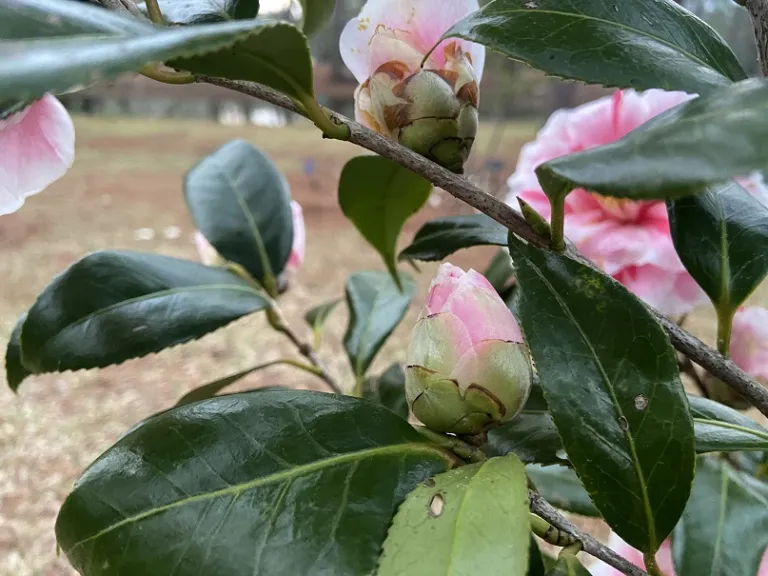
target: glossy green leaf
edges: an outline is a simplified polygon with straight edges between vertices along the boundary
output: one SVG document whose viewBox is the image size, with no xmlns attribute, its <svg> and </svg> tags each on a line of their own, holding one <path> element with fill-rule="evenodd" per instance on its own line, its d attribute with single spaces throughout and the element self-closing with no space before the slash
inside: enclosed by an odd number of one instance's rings
<svg viewBox="0 0 768 576">
<path fill-rule="evenodd" d="M 378 156 L 361 156 L 348 161 L 341 173 L 338 191 L 338 198 L 342 211 L 369 243 L 379 252 L 392 276 L 399 284 L 399 276 L 396 263 L 397 242 L 403 226 L 408 219 L 423 207 L 432 191 L 432 184 L 420 176 L 388 159 Z"/>
<path fill-rule="evenodd" d="M 231 79 L 257 82 L 275 89 L 301 102 L 314 98 L 312 61 L 306 37 L 293 25 L 281 22 L 261 22 L 244 20 L 239 23 L 250 23 L 254 31 L 225 54 L 217 53 L 195 54 L 191 57 L 173 59 L 171 65 L 194 73 Z M 237 25 L 236 21 L 216 26 Z M 195 31 L 204 26 L 196 26 Z"/>
<path fill-rule="evenodd" d="M 220 22 L 238 19 L 252 19 L 257 17 L 259 10 L 259 0 L 159 0 L 158 4 L 164 17 L 167 22 L 178 24 L 199 24 Z M 146 13 L 146 8 L 142 7 Z"/>
<path fill-rule="evenodd" d="M 526 574 L 528 563 L 530 527 L 526 479 L 523 465 L 514 455 L 465 466 L 437 476 L 419 485 L 407 498 L 396 514 L 385 543 L 377 576 L 473 576 L 479 574 Z"/>
<path fill-rule="evenodd" d="M 600 517 L 600 513 L 594 505 L 576 473 L 571 469 L 564 466 L 543 466 L 532 464 L 525 467 L 528 475 L 540 494 L 552 505 L 562 510 L 589 517 Z"/>
<path fill-rule="evenodd" d="M 15 392 L 25 378 L 32 373 L 22 364 L 21 349 L 21 341 L 20 337 L 23 324 L 27 316 L 26 312 L 17 322 L 10 336 L 6 350 L 5 361 L 5 369 L 7 382 L 11 390 Z"/>
<path fill-rule="evenodd" d="M 752 450 L 768 450 L 768 431 L 752 419 L 741 413 L 720 403 L 699 397 L 689 396 L 690 410 L 694 419 L 697 453 L 708 452 Z"/>
<path fill-rule="evenodd" d="M 283 363 L 279 360 L 255 366 L 231 375 L 210 382 L 200 386 L 192 390 L 183 396 L 176 402 L 175 406 L 181 406 L 212 398 L 221 391 L 245 377 L 257 371 L 276 365 Z M 260 391 L 265 388 L 259 388 Z"/>
<path fill-rule="evenodd" d="M 241 265 L 255 278 L 261 281 L 268 277 L 275 277 L 282 272 L 290 256 L 293 239 L 293 228 L 288 183 L 267 156 L 246 141 L 233 139 L 194 166 L 187 174 L 184 181 L 184 195 L 196 226 L 223 257 Z"/>
<path fill-rule="evenodd" d="M 510 281 L 514 276 L 514 270 L 510 256 L 506 249 L 499 249 L 483 273 L 486 278 L 500 295 L 506 294 L 507 288 Z"/>
<path fill-rule="evenodd" d="M 312 327 L 314 336 L 314 348 L 316 349 L 320 347 L 323 326 L 330 315 L 343 300 L 340 298 L 319 305 L 307 312 L 304 317 L 305 321 Z"/>
<path fill-rule="evenodd" d="M 704 94 L 716 87 L 747 77 L 737 58 L 718 34 L 702 21 L 671 1 L 645 0 L 495 0 L 453 26 L 443 37 L 459 37 L 479 43 L 554 76 L 615 87 L 640 89 L 659 88 Z"/>
<path fill-rule="evenodd" d="M 488 454 L 497 456 L 514 452 L 524 463 L 554 464 L 561 463 L 567 459 L 556 427 L 550 414 L 543 410 L 530 410 L 526 408 L 512 419 L 489 431 L 488 436 L 487 450 Z"/>
<path fill-rule="evenodd" d="M 0 37 L 4 40 L 26 39 L 84 34 L 94 34 L 121 35 L 150 33 L 155 29 L 151 24 L 82 2 L 67 2 L 60 0 L 11 0 L 13 1 L 0 3 Z"/>
<path fill-rule="evenodd" d="M 507 229 L 484 214 L 456 216 L 437 219 L 428 222 L 417 232 L 411 245 L 406 248 L 400 253 L 399 258 L 429 261 L 441 260 L 460 249 L 484 245 L 506 246 L 508 233 Z"/>
<path fill-rule="evenodd" d="M 547 572 L 547 576 L 590 576 L 590 572 L 583 566 L 576 555 L 560 554 L 557 559 L 555 566 Z"/>
<path fill-rule="evenodd" d="M 768 116 L 764 113 L 768 103 L 768 83 L 761 79 L 751 79 L 723 88 L 676 107 L 644 124 L 614 143 L 554 159 L 535 169 L 539 180 L 550 198 L 556 198 L 575 188 L 583 188 L 609 196 L 637 199 L 672 199 L 702 192 L 705 186 L 768 167 L 768 141 L 763 137 L 768 128 Z"/>
<path fill-rule="evenodd" d="M 91 85 L 95 82 L 109 80 L 125 72 L 136 71 L 148 63 L 203 53 L 216 55 L 260 30 L 265 26 L 255 21 L 238 21 L 212 25 L 166 28 L 137 36 L 106 36 L 86 35 L 35 40 L 0 41 L 0 99 L 35 99 L 47 92 L 61 93 Z"/>
<path fill-rule="evenodd" d="M 405 395 L 405 374 L 401 365 L 397 363 L 392 363 L 384 373 L 377 377 L 368 378 L 364 381 L 363 390 L 363 397 L 380 403 L 401 417 L 407 419 L 409 412 L 407 401 Z"/>
<path fill-rule="evenodd" d="M 617 282 L 595 270 L 555 252 L 540 250 L 511 235 L 509 244 L 520 287 L 519 317 L 539 375 L 546 399 L 569 459 L 603 517 L 624 540 L 642 551 L 655 551 L 677 523 L 689 494 L 694 471 L 694 443 L 693 426 L 673 350 L 663 330 L 644 305 Z"/>
<path fill-rule="evenodd" d="M 682 576 L 705 574 L 711 576 L 755 576 L 768 541 L 768 498 L 754 490 L 742 475 L 734 470 L 724 461 L 704 458 L 700 460 L 690 500 L 673 538 L 673 557 L 676 573 Z"/>
<path fill-rule="evenodd" d="M 375 271 L 353 273 L 346 284 L 346 299 L 349 312 L 349 322 L 344 338 L 344 345 L 355 375 L 360 378 L 364 375 L 378 351 L 403 318 L 416 291 L 416 286 L 412 278 L 406 274 L 402 274 L 403 293 L 398 288 L 389 274 Z"/>
<path fill-rule="evenodd" d="M 428 443 L 404 421 L 381 406 L 356 398 L 306 391 L 270 390 L 224 396 L 171 410 L 150 419 L 105 452 L 83 474 L 61 508 L 56 525 L 57 542 L 74 567 L 89 576 L 113 574 L 173 574 L 183 576 L 206 574 L 327 574 L 356 576 L 372 573 L 396 507 L 418 483 L 452 466 L 453 458 L 434 445 Z"/>
<path fill-rule="evenodd" d="M 33 373 L 52 372 L 101 367 L 139 357 L 198 338 L 239 318 L 267 307 L 268 301 L 247 282 L 229 271 L 165 256 L 124 251 L 104 251 L 91 254 L 72 265 L 42 292 L 29 312 L 21 333 L 24 365 Z"/>
<path fill-rule="evenodd" d="M 670 226 L 675 248 L 687 270 L 708 295 L 718 310 L 735 311 L 762 281 L 768 274 L 768 209 L 762 203 L 736 183 L 730 182 L 710 189 L 699 195 L 683 198 L 668 203 Z"/>
<path fill-rule="evenodd" d="M 307 36 L 313 35 L 326 25 L 334 12 L 335 0 L 299 0 L 302 7 L 302 29 Z"/>
</svg>

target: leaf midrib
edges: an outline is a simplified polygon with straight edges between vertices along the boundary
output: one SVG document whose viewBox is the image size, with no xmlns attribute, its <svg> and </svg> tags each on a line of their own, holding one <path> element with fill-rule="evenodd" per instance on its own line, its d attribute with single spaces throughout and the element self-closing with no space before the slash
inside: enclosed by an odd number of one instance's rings
<svg viewBox="0 0 768 576">
<path fill-rule="evenodd" d="M 420 443 L 404 443 L 366 449 L 339 455 L 297 466 L 288 470 L 284 470 L 246 482 L 229 486 L 225 488 L 191 496 L 124 518 L 92 535 L 82 539 L 75 543 L 64 553 L 69 557 L 73 551 L 84 544 L 97 539 L 124 526 L 188 504 L 210 500 L 224 496 L 231 495 L 237 496 L 246 491 L 276 482 L 280 482 L 316 472 L 323 469 L 358 461 L 362 459 L 409 453 L 431 453 L 444 459 L 449 460 L 446 454 L 437 446 Z"/>
<path fill-rule="evenodd" d="M 568 13 L 555 10 L 527 9 L 511 9 L 509 10 L 500 10 L 495 14 L 505 14 L 520 13 L 530 17 L 536 14 L 547 14 L 569 18 L 589 20 L 637 33 L 638 36 L 646 37 L 654 40 L 665 46 L 670 47 L 694 61 L 699 63 L 721 75 L 725 78 L 730 80 L 725 74 L 697 56 L 679 46 L 660 37 L 641 30 L 638 28 L 634 28 L 621 23 L 583 14 Z"/>
<path fill-rule="evenodd" d="M 720 427 L 744 433 L 750 435 L 756 436 L 768 441 L 768 431 L 764 432 L 750 428 L 722 421 L 703 418 L 697 418 L 693 418 L 694 423 L 697 423 Z"/>
<path fill-rule="evenodd" d="M 607 375 L 601 361 L 582 328 L 573 316 L 560 295 L 532 261 L 522 252 L 518 251 L 547 287 L 560 306 L 563 311 L 577 329 L 584 343 L 591 353 L 601 376 L 608 389 L 611 400 L 620 418 L 625 417 L 616 397 L 612 382 Z M 640 487 L 641 495 L 646 518 L 649 540 L 652 548 L 657 546 L 655 526 L 653 519 L 653 513 L 649 498 L 644 474 L 640 465 L 634 439 L 628 427 L 623 433 L 627 441 L 632 459 L 634 468 Z"/>
</svg>

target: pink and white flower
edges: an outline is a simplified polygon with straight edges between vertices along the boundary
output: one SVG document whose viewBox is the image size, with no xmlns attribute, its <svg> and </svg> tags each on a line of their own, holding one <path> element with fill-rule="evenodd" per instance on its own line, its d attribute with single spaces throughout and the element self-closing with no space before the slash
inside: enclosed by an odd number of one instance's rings
<svg viewBox="0 0 768 576">
<path fill-rule="evenodd" d="M 460 39 L 449 39 L 440 43 L 422 66 L 426 55 L 452 25 L 479 8 L 478 0 L 368 0 L 358 16 L 347 24 L 340 38 L 341 56 L 360 84 L 355 93 L 355 116 L 358 121 L 372 129 L 388 136 L 455 171 L 459 171 L 470 151 L 477 128 L 478 87 L 484 66 L 485 48 Z"/>
<path fill-rule="evenodd" d="M 735 315 L 732 326 L 730 350 L 732 360 L 743 370 L 761 382 L 768 384 L 768 309 L 760 307 L 741 307 Z"/>
<path fill-rule="evenodd" d="M 72 165 L 74 160 L 75 131 L 72 120 L 65 108 L 54 96 L 48 94 L 21 110 L 0 121 L 0 215 L 16 211 L 23 205 L 25 198 L 38 193 L 63 176 Z"/>
<path fill-rule="evenodd" d="M 406 380 L 406 396 L 416 417 L 433 430 L 460 433 L 476 433 L 490 422 L 508 420 L 518 413 L 528 397 L 531 383 L 531 364 L 521 331 L 512 313 L 485 277 L 474 270 L 466 271 L 445 262 L 440 267 L 430 289 L 425 306 L 412 333 L 407 355 Z"/>
<path fill-rule="evenodd" d="M 581 252 L 650 305 L 667 315 L 684 314 L 706 300 L 706 296 L 685 269 L 676 252 L 671 237 L 666 207 L 663 201 L 633 201 L 600 196 L 578 188 L 566 197 L 565 233 Z M 696 96 L 687 93 L 650 90 L 640 93 L 630 89 L 621 91 L 573 109 L 555 111 L 533 141 L 522 148 L 515 173 L 508 180 L 510 191 L 507 201 L 516 206 L 515 197 L 519 196 L 546 218 L 550 218 L 550 204 L 536 177 L 535 170 L 540 164 L 561 156 L 613 142 L 657 115 Z M 761 200 L 768 198 L 768 193 L 759 175 L 737 180 Z"/>
</svg>

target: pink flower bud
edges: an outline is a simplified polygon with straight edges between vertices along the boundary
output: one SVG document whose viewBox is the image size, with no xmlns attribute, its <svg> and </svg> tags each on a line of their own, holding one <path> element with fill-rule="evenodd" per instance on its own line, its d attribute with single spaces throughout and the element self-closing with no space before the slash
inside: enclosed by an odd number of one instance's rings
<svg viewBox="0 0 768 576">
<path fill-rule="evenodd" d="M 439 269 L 430 289 L 426 304 L 412 333 L 407 355 L 406 396 L 415 416 L 432 430 L 459 433 L 477 433 L 488 424 L 510 419 L 518 413 L 527 399 L 530 389 L 532 374 L 530 359 L 519 327 L 511 312 L 484 276 L 473 270 L 466 272 L 446 262 Z"/>
<path fill-rule="evenodd" d="M 0 205 L 0 215 L 16 211 L 23 205 L 25 198 L 38 193 L 63 176 L 72 165 L 74 158 L 75 131 L 72 121 L 68 113 L 61 103 L 53 96 L 45 95 L 39 100 L 0 121 Z"/>
<path fill-rule="evenodd" d="M 199 230 L 194 233 L 195 244 L 198 252 L 198 257 L 202 263 L 208 266 L 222 266 L 226 264 L 226 261 L 209 242 Z"/>
<path fill-rule="evenodd" d="M 296 272 L 304 260 L 306 239 L 305 228 L 303 216 L 303 211 L 299 203 L 295 201 L 291 201 L 291 205 L 293 228 L 293 240 L 292 249 L 286 267 L 287 272 Z"/>
<path fill-rule="evenodd" d="M 355 116 L 359 122 L 393 139 L 455 172 L 461 172 L 473 144 L 478 125 L 479 84 L 484 66 L 485 48 L 463 40 L 452 39 L 443 41 L 425 61 L 426 55 L 452 25 L 479 8 L 477 0 L 453 0 L 447 3 L 440 0 L 368 0 L 358 17 L 348 23 L 339 39 L 342 58 L 360 83 L 355 93 Z"/>
</svg>

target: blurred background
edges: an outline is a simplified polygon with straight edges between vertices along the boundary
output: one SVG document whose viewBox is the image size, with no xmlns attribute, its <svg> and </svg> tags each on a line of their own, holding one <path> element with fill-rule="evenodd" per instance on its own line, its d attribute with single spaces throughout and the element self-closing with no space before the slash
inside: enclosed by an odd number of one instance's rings
<svg viewBox="0 0 768 576">
<path fill-rule="evenodd" d="M 41 194 L 29 199 L 20 212 L 0 218 L 0 341 L 4 346 L 16 321 L 53 277 L 87 253 L 101 249 L 128 249 L 196 259 L 193 225 L 182 198 L 182 176 L 199 160 L 232 138 L 244 138 L 265 151 L 286 175 L 294 198 L 303 205 L 307 229 L 307 258 L 281 301 L 290 320 L 301 333 L 304 311 L 326 300 L 342 296 L 347 275 L 354 270 L 383 268 L 378 257 L 340 213 L 336 199 L 338 176 L 347 159 L 365 152 L 347 143 L 321 140 L 320 133 L 307 121 L 241 95 L 206 85 L 170 86 L 140 77 L 129 76 L 62 98 L 76 120 L 77 146 L 75 166 L 63 179 Z M 0 576 L 68 576 L 74 574 L 63 558 L 57 558 L 53 529 L 56 512 L 75 479 L 95 457 L 141 419 L 167 407 L 192 388 L 259 363 L 294 354 L 293 349 L 270 331 L 260 315 L 245 319 L 193 343 L 107 369 L 31 377 L 23 383 L 17 395 L 0 385 Z M 555 80 L 497 54 L 489 53 L 481 90 L 481 130 L 467 169 L 469 177 L 496 196 L 506 194 L 506 179 L 514 170 L 520 147 L 529 141 L 554 109 L 575 106 L 609 93 L 606 89 Z M 352 117 L 352 96 L 356 83 L 341 61 L 337 42 L 344 24 L 358 13 L 365 0 L 336 0 L 337 8 L 331 23 L 312 39 L 317 96 L 322 104 Z M 758 72 L 749 16 L 731 0 L 684 0 L 680 3 L 710 23 L 728 42 L 751 74 Z M 421 265 L 420 294 L 406 319 L 377 358 L 373 374 L 403 357 L 408 336 L 436 266 Z M 339 343 L 346 324 L 346 313 L 340 306 L 330 321 L 321 354 L 339 380 L 351 385 L 348 365 Z M 231 390 L 277 384 L 321 389 L 317 382 L 289 369 L 278 367 L 249 376 Z M 405 245 L 422 222 L 435 217 L 468 211 L 446 194 L 436 190 L 427 207 L 407 225 L 402 241 Z M 301 15 L 296 0 L 260 0 L 264 17 L 297 20 Z M 494 251 L 476 250 L 452 256 L 453 263 L 482 270 Z M 706 307 L 687 324 L 696 334 L 712 341 L 714 317 Z M 755 297 L 768 303 L 764 290 Z"/>
</svg>

